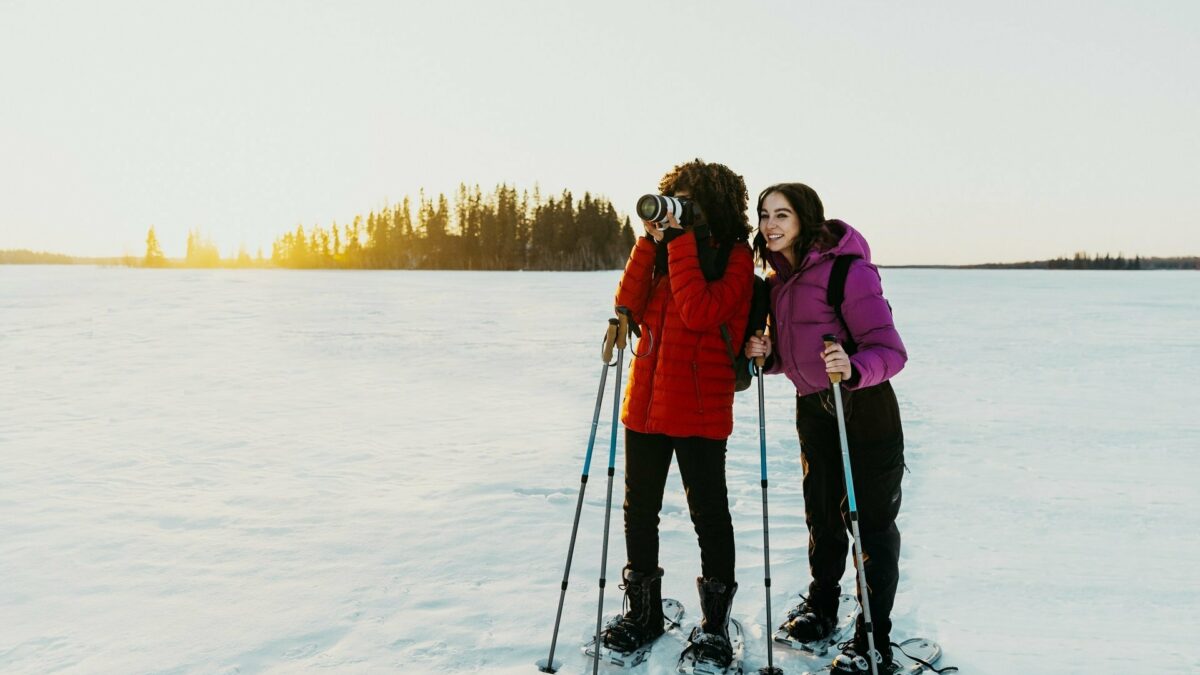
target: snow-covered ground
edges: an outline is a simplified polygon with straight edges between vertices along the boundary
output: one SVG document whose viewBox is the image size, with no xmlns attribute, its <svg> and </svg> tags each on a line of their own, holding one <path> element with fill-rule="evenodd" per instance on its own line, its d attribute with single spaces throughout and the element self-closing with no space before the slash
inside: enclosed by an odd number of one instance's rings
<svg viewBox="0 0 1200 675">
<path fill-rule="evenodd" d="M 0 654 L 4 673 L 242 673 L 271 672 L 537 673 L 532 663 L 547 654 L 601 364 L 599 349 L 618 273 L 181 271 L 0 266 Z M 884 283 L 912 358 L 895 383 L 905 417 L 908 466 L 900 525 L 904 539 L 894 637 L 934 637 L 963 674 L 1200 672 L 1195 636 L 1200 624 L 1200 273 L 884 270 Z M 800 473 L 789 386 L 779 376 L 766 382 L 775 619 L 807 581 Z M 728 464 L 741 587 L 733 614 L 749 628 L 748 667 L 765 664 L 757 407 L 752 390 L 739 396 Z M 557 652 L 566 673 L 591 672 L 576 645 L 594 628 L 611 404 L 610 378 Z M 677 475 L 673 468 L 661 525 L 665 591 L 698 616 L 694 584 L 700 561 Z M 614 581 L 625 558 L 620 526 L 621 461 L 618 455 L 608 576 Z M 670 673 L 679 642 L 670 636 L 640 673 Z M 777 662 L 796 674 L 814 662 L 776 650 Z M 615 580 L 605 594 L 608 611 L 621 603 Z"/>
</svg>

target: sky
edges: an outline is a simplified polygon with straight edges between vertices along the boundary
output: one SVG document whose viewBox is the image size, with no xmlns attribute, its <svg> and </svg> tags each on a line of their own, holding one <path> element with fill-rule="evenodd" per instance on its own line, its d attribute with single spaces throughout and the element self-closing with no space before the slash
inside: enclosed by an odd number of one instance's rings
<svg viewBox="0 0 1200 675">
<path fill-rule="evenodd" d="M 153 224 L 167 256 L 182 256 L 188 229 L 198 228 L 229 254 L 244 244 L 251 253 L 297 225 L 340 223 L 424 191 L 451 195 L 460 183 L 602 194 L 626 214 L 671 166 L 697 157 L 726 164 L 745 177 L 752 198 L 771 182 L 804 181 L 823 197 L 827 215 L 848 221 L 866 235 L 880 264 L 954 264 L 1041 259 L 1083 252 L 1148 256 L 1200 255 L 1200 5 L 1190 2 L 887 3 L 743 2 L 277 2 L 79 2 L 0 0 L 0 250 L 25 248 L 86 256 L 143 254 L 146 232 Z"/>
</svg>

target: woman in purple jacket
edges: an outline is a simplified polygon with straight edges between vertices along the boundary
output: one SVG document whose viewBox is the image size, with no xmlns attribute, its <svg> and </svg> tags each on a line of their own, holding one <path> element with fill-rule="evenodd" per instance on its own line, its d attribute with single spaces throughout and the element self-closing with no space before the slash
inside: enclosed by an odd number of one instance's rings
<svg viewBox="0 0 1200 675">
<path fill-rule="evenodd" d="M 837 622 L 841 578 L 846 566 L 849 521 L 837 424 L 830 393 L 829 373 L 841 372 L 847 431 L 876 647 L 880 651 L 880 673 L 894 673 L 890 647 L 891 612 L 897 588 L 900 535 L 895 522 L 901 502 L 901 480 L 904 469 L 903 436 L 897 401 L 889 380 L 903 368 L 907 355 L 882 292 L 880 277 L 870 258 L 869 246 L 861 234 L 840 220 L 825 220 L 822 202 L 812 188 L 796 182 L 769 186 L 758 198 L 759 228 L 753 246 L 769 273 L 772 319 L 771 337 L 749 339 L 744 351 L 748 357 L 767 356 L 767 373 L 783 373 L 794 383 L 797 395 L 796 424 L 800 442 L 811 581 L 808 595 L 782 626 L 795 639 L 806 642 L 829 638 Z M 834 673 L 869 672 L 867 640 L 861 614 L 854 638 L 841 645 L 843 652 L 833 660 Z M 830 276 L 839 257 L 850 257 L 840 308 L 829 304 Z M 841 343 L 825 349 L 822 335 L 837 334 Z"/>
</svg>

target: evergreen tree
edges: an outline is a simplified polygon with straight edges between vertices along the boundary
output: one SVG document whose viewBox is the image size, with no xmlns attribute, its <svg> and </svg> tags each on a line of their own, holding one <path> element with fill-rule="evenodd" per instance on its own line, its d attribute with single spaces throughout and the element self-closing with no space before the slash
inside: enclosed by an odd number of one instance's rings
<svg viewBox="0 0 1200 675">
<path fill-rule="evenodd" d="M 146 243 L 146 252 L 143 263 L 146 267 L 161 267 L 165 266 L 166 262 L 165 256 L 160 246 L 153 226 L 151 226 L 147 234 Z"/>
<path fill-rule="evenodd" d="M 636 241 L 636 236 L 632 228 L 630 218 L 626 215 L 620 234 L 617 247 L 613 254 L 614 256 L 614 268 L 619 267 L 632 249 Z"/>
<path fill-rule="evenodd" d="M 515 235 L 513 269 L 525 269 L 528 265 L 528 254 L 531 223 L 531 209 L 534 208 L 534 203 L 531 199 L 528 191 L 523 191 L 518 210 L 519 216 Z"/>
<path fill-rule="evenodd" d="M 325 268 L 330 268 L 334 267 L 334 259 L 331 247 L 331 239 L 329 233 L 322 229 L 318 228 L 320 235 L 320 267 Z"/>
<path fill-rule="evenodd" d="M 209 240 L 203 236 L 199 229 L 189 230 L 187 241 L 185 260 L 185 264 L 190 267 L 215 267 L 219 265 L 221 260 L 218 248 Z"/>
<path fill-rule="evenodd" d="M 346 266 L 352 269 L 361 269 L 363 266 L 363 249 L 360 239 L 362 227 L 362 216 L 355 216 L 352 224 L 348 226 L 346 253 L 345 252 Z"/>
<path fill-rule="evenodd" d="M 496 211 L 496 221 L 499 232 L 498 240 L 499 248 L 497 252 L 499 261 L 499 269 L 515 269 L 519 267 L 518 253 L 519 247 L 518 232 L 520 228 L 521 215 L 518 209 L 518 202 L 515 188 L 505 185 L 501 185 L 497 188 Z"/>
<path fill-rule="evenodd" d="M 410 200 L 406 195 L 402 202 L 398 216 L 399 229 L 397 258 L 403 262 L 399 265 L 406 269 L 414 269 L 417 265 L 416 237 L 414 232 Z"/>
<path fill-rule="evenodd" d="M 302 268 L 309 266 L 309 251 L 307 243 L 307 238 L 302 225 L 297 225 L 291 244 L 288 251 L 288 261 L 292 267 L 297 267 Z"/>
<path fill-rule="evenodd" d="M 477 209 L 465 185 L 460 183 L 457 190 L 454 205 L 455 222 L 460 238 L 460 244 L 463 269 L 480 269 L 480 226 Z"/>
<path fill-rule="evenodd" d="M 453 258 L 454 248 L 449 240 L 450 206 L 444 194 L 439 193 L 437 207 L 431 223 L 440 241 L 438 249 L 439 256 L 435 259 L 437 269 L 454 268 L 456 262 Z"/>
</svg>

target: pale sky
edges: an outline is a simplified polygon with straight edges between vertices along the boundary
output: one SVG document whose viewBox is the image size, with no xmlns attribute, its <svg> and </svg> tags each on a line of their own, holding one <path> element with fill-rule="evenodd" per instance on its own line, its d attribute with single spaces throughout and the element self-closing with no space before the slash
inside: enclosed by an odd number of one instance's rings
<svg viewBox="0 0 1200 675">
<path fill-rule="evenodd" d="M 697 157 L 726 164 L 745 176 L 752 197 L 773 181 L 804 181 L 822 195 L 828 216 L 842 218 L 864 232 L 881 264 L 952 264 L 1040 259 L 1083 251 L 1165 256 L 1200 254 L 1200 2 L 711 2 L 425 1 L 168 2 L 0 0 L 0 249 L 25 248 L 89 256 L 143 254 L 146 229 L 154 224 L 168 256 L 182 256 L 187 230 L 199 227 L 229 255 L 242 243 L 252 252 L 297 225 L 342 223 L 419 191 L 452 193 L 460 181 L 489 190 L 498 183 L 605 195 L 624 213 L 674 164 Z"/>
</svg>

